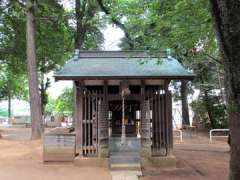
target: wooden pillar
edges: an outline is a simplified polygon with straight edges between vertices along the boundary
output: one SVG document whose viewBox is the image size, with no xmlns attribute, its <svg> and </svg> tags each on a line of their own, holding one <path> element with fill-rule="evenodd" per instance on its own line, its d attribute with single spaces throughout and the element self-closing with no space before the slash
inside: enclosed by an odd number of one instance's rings
<svg viewBox="0 0 240 180">
<path fill-rule="evenodd" d="M 143 79 L 141 82 L 141 101 L 144 101 L 145 99 L 145 85 Z"/>
<path fill-rule="evenodd" d="M 75 82 L 75 84 L 76 90 L 75 88 L 76 93 L 75 100 L 76 98 L 75 105 L 75 123 L 76 141 L 76 152 L 79 153 L 80 157 L 82 154 L 82 131 L 83 113 L 83 103 L 82 99 L 83 95 L 83 82 Z"/>
<path fill-rule="evenodd" d="M 104 85 L 103 89 L 104 97 L 104 101 L 108 102 L 108 84 L 107 80 L 104 80 Z"/>
<path fill-rule="evenodd" d="M 108 128 L 109 130 L 108 115 L 108 96 L 107 85 L 107 81 L 104 81 L 103 96 L 103 101 L 100 102 L 99 106 L 98 110 L 99 109 L 98 127 L 98 141 L 99 147 L 98 145 L 99 153 L 99 157 L 108 157 L 109 153 L 109 146 L 108 148 L 109 140 L 109 133 Z"/>
<path fill-rule="evenodd" d="M 141 127 L 140 131 L 141 135 L 141 155 L 144 157 L 150 157 L 151 155 L 151 143 L 152 145 L 151 138 L 151 133 L 150 129 L 151 125 L 150 120 L 150 104 L 149 100 L 145 100 L 145 86 L 143 80 L 141 83 L 141 124 L 140 128 Z"/>
<path fill-rule="evenodd" d="M 168 97 L 169 101 L 168 99 L 169 105 L 169 115 L 168 113 L 169 121 L 169 138 L 170 142 L 169 140 L 168 154 L 171 155 L 173 154 L 173 133 L 172 118 L 172 96 L 170 91 L 168 91 Z"/>
<path fill-rule="evenodd" d="M 170 80 L 165 80 L 164 88 L 165 92 L 165 115 L 166 131 L 166 143 L 167 151 L 167 155 L 172 155 L 173 151 L 173 140 L 172 123 L 172 101 L 171 94 L 168 89 Z"/>
<path fill-rule="evenodd" d="M 72 125 L 75 129 L 76 124 L 74 123 L 76 123 L 77 115 L 77 84 L 76 86 L 77 82 L 75 81 L 73 81 L 73 107 L 74 105 L 73 110 L 73 120 Z"/>
</svg>

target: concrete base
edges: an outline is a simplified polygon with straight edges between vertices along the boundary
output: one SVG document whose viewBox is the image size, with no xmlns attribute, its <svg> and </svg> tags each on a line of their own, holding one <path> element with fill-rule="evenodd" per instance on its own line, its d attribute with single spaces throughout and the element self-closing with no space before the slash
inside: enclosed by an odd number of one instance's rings
<svg viewBox="0 0 240 180">
<path fill-rule="evenodd" d="M 74 165 L 82 167 L 99 167 L 108 168 L 109 166 L 109 159 L 107 158 L 91 157 L 76 157 L 74 161 Z"/>
<path fill-rule="evenodd" d="M 44 134 L 43 141 L 43 161 L 46 162 L 56 162 L 73 161 L 75 157 L 76 152 L 75 149 L 75 134 L 73 133 L 68 133 L 62 132 L 58 131 L 60 132 L 49 132 Z"/>
<path fill-rule="evenodd" d="M 109 149 L 107 148 L 100 148 L 99 151 L 99 158 L 108 158 L 109 156 Z"/>
<path fill-rule="evenodd" d="M 150 148 L 141 148 L 141 156 L 142 158 L 146 158 L 151 157 L 151 153 L 152 155 L 151 150 Z"/>
<path fill-rule="evenodd" d="M 159 157 L 155 156 L 151 157 L 142 157 L 141 160 L 142 167 L 149 167 L 149 166 L 161 168 L 176 168 L 176 159 L 174 155 L 170 155 L 168 156 L 164 156 L 160 157 L 159 155 Z"/>
<path fill-rule="evenodd" d="M 170 155 L 172 156 L 153 157 L 141 157 L 141 167 L 145 168 L 146 169 L 147 167 L 166 168 L 176 168 L 176 159 L 174 155 Z M 95 157 L 78 157 L 80 156 L 76 157 L 74 161 L 74 165 L 84 167 L 101 167 L 108 168 L 110 167 L 109 162 L 109 158 Z"/>
</svg>

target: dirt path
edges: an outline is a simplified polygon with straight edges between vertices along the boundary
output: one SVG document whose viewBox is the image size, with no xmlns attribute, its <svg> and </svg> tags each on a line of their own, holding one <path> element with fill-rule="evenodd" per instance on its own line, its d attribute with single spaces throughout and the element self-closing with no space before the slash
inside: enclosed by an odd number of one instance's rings
<svg viewBox="0 0 240 180">
<path fill-rule="evenodd" d="M 221 141 L 217 140 L 212 144 L 209 143 L 209 138 L 205 134 L 201 134 L 191 137 L 185 137 L 183 143 L 175 143 L 174 148 L 174 153 L 177 159 L 177 168 L 169 170 L 169 169 L 164 170 L 154 169 L 148 169 L 143 172 L 145 176 L 140 179 L 142 180 L 158 180 L 162 179 L 167 180 L 226 180 L 228 179 L 229 165 L 228 166 L 229 160 L 229 147 L 225 140 Z"/>
<path fill-rule="evenodd" d="M 3 137 L 0 141 L 0 180 L 111 180 L 111 175 L 109 170 L 105 168 L 84 167 L 75 166 L 71 163 L 61 163 L 43 164 L 42 159 L 42 140 L 34 141 L 30 141 L 30 129 L 2 129 L 2 133 Z M 209 141 L 206 136 L 200 135 L 195 137 L 184 139 L 184 143 L 176 143 L 174 152 L 177 158 L 177 168 L 173 169 L 167 169 L 163 170 L 151 168 L 144 170 L 143 171 L 144 176 L 139 179 L 143 180 L 157 180 L 161 179 L 166 180 L 223 180 L 227 180 L 228 174 L 229 149 L 227 143 L 222 141 L 217 141 L 213 144 L 209 144 Z"/>
<path fill-rule="evenodd" d="M 98 168 L 88 167 L 84 168 L 75 166 L 71 163 L 53 163 L 43 164 L 42 159 L 42 141 L 40 140 L 37 141 L 23 140 L 25 138 L 29 139 L 29 129 L 10 129 L 8 130 L 3 130 L 3 136 L 4 138 L 0 140 L 0 180 L 97 180 L 99 179 L 110 180 L 111 176 L 109 170 L 105 168 Z M 23 139 L 22 135 L 24 130 L 26 133 Z M 15 134 L 12 133 L 15 132 Z"/>
</svg>

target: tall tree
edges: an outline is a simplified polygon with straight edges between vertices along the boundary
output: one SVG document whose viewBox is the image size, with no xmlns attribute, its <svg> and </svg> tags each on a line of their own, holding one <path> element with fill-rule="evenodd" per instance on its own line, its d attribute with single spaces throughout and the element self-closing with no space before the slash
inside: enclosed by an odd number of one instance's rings
<svg viewBox="0 0 240 180">
<path fill-rule="evenodd" d="M 37 1 L 37 10 L 35 13 L 36 35 L 36 44 L 37 42 L 36 52 L 38 61 L 37 62 L 38 72 L 39 78 L 41 99 L 42 111 L 43 115 L 45 112 L 45 107 L 48 101 L 48 96 L 47 91 L 51 84 L 49 78 L 46 76 L 51 72 L 55 70 L 65 63 L 69 56 L 69 55 L 73 48 L 73 31 L 69 24 L 69 20 L 70 12 L 65 11 L 63 7 L 58 0 L 52 0 L 50 1 L 46 0 Z"/>
<path fill-rule="evenodd" d="M 22 7 L 22 3 L 19 1 L 5 1 L 0 3 L 0 72 L 1 70 L 0 77 L 0 88 L 1 86 L 0 95 L 0 100 L 8 100 L 8 113 L 9 119 L 11 116 L 11 102 L 13 98 L 22 98 L 26 99 L 27 84 L 26 81 L 26 69 L 25 65 L 26 53 L 25 41 L 26 37 L 25 32 L 25 28 L 26 24 L 24 20 L 25 18 L 25 11 Z"/>
<path fill-rule="evenodd" d="M 75 44 L 75 49 L 83 49 L 87 50 L 94 49 L 98 49 L 102 46 L 103 40 L 104 42 L 103 36 L 100 30 L 101 27 L 104 27 L 99 10 L 98 4 L 97 4 L 95 0 L 75 0 L 75 19 L 76 23 Z"/>
<path fill-rule="evenodd" d="M 224 66 L 225 78 L 225 86 L 227 97 L 227 109 L 229 118 L 229 122 L 231 139 L 231 144 L 230 173 L 229 180 L 238 180 L 240 177 L 240 114 L 240 53 L 240 16 L 240 1 L 232 0 L 210 0 L 212 17 L 214 21 L 214 25 L 219 46 L 222 54 Z"/>
<path fill-rule="evenodd" d="M 37 139 L 41 137 L 41 127 L 42 119 L 41 104 L 38 83 L 37 62 L 36 52 L 35 39 L 35 24 L 34 11 L 36 3 L 34 0 L 27 0 L 26 8 L 27 12 L 27 21 L 26 25 L 27 25 L 26 29 L 27 49 L 27 59 L 28 75 L 29 85 L 30 103 L 30 107 L 32 123 L 32 139 Z"/>
</svg>

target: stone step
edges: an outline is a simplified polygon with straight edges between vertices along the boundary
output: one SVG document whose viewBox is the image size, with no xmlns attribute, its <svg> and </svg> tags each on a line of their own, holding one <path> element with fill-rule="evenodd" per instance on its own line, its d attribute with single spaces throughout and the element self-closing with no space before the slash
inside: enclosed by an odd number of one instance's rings
<svg viewBox="0 0 240 180">
<path fill-rule="evenodd" d="M 143 175 L 141 170 L 139 171 L 129 171 L 127 170 L 123 171 L 119 170 L 121 171 L 117 170 L 111 170 L 111 174 L 112 176 L 115 175 L 129 175 L 142 176 Z"/>
<path fill-rule="evenodd" d="M 110 164 L 110 167 L 113 171 L 113 169 L 118 170 L 141 170 L 141 166 L 140 162 L 141 162 L 140 154 L 137 152 L 131 152 L 127 151 L 129 152 L 112 152 L 111 151 L 109 160 Z"/>
<path fill-rule="evenodd" d="M 110 168 L 111 170 L 120 171 L 127 171 L 125 170 L 130 171 L 141 171 L 141 165 L 138 163 L 130 163 L 132 164 L 126 163 L 127 164 L 121 163 L 112 163 L 114 164 L 110 164 Z"/>
<path fill-rule="evenodd" d="M 140 157 L 127 157 L 121 156 L 123 157 L 119 156 L 111 156 L 110 159 L 110 164 L 115 164 L 113 163 L 118 164 L 122 164 L 120 163 L 125 164 L 140 164 Z"/>
<path fill-rule="evenodd" d="M 112 151 L 111 150 L 110 155 L 113 154 L 121 154 L 119 153 L 125 154 L 129 153 L 136 154 L 140 154 L 140 152 L 138 151 L 134 151 L 124 150 L 126 151 L 122 150 L 118 150 L 120 151 Z"/>
<path fill-rule="evenodd" d="M 110 152 L 110 158 L 111 156 L 116 157 L 114 156 L 120 157 L 118 156 L 123 157 L 140 157 L 140 156 L 139 152 L 134 152 L 126 151 L 124 152 Z"/>
</svg>

